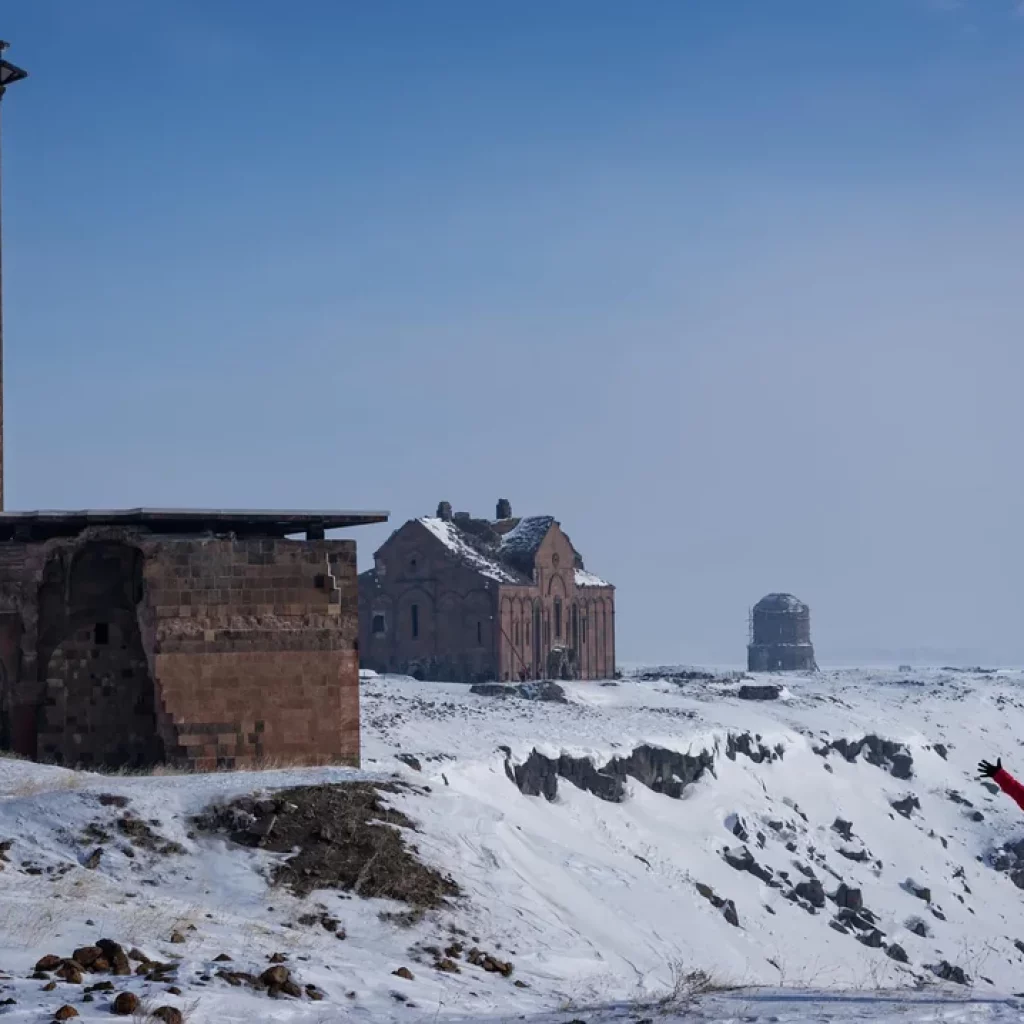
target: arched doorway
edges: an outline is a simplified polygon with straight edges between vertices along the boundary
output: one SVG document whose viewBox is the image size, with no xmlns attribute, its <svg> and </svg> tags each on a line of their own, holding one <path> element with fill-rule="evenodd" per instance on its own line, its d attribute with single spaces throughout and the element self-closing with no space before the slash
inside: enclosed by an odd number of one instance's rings
<svg viewBox="0 0 1024 1024">
<path fill-rule="evenodd" d="M 97 767 L 142 767 L 163 761 L 164 749 L 158 733 L 155 691 L 142 641 L 136 609 L 142 595 L 143 554 L 136 547 L 118 542 L 98 541 L 85 544 L 70 557 L 57 555 L 47 565 L 39 594 L 40 608 L 38 666 L 45 688 L 37 752 L 42 759 L 64 764 Z"/>
</svg>

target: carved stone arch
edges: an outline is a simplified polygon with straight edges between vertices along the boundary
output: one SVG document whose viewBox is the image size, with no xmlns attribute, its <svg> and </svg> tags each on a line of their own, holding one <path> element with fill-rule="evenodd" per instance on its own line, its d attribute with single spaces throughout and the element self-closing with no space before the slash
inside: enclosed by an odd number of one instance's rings
<svg viewBox="0 0 1024 1024">
<path fill-rule="evenodd" d="M 567 588 L 565 582 L 560 574 L 556 572 L 552 574 L 548 581 L 547 594 L 550 597 L 558 596 L 564 599 L 567 594 Z"/>
</svg>

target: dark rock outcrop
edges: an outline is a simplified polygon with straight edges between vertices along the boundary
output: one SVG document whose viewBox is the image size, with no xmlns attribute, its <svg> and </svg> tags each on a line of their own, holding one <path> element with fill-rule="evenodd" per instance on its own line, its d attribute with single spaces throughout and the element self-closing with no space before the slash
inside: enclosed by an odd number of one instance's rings
<svg viewBox="0 0 1024 1024">
<path fill-rule="evenodd" d="M 612 802 L 621 802 L 625 797 L 625 780 L 632 777 L 653 791 L 678 799 L 686 787 L 699 780 L 714 764 L 714 756 L 705 750 L 694 756 L 645 745 L 635 749 L 628 757 L 613 757 L 603 768 L 597 768 L 589 758 L 576 758 L 564 754 L 554 760 L 534 750 L 523 764 L 511 767 L 513 780 L 523 794 L 533 796 L 544 795 L 549 801 L 556 797 L 558 778 L 564 779 L 602 799 Z"/>
<path fill-rule="evenodd" d="M 822 908 L 825 904 L 825 892 L 819 879 L 813 879 L 808 881 L 798 883 L 794 888 L 796 895 L 810 903 L 814 908 Z"/>
<path fill-rule="evenodd" d="M 888 770 L 893 777 L 900 779 L 910 779 L 913 773 L 913 760 L 911 755 L 902 744 L 870 734 L 858 740 L 849 740 L 845 738 L 830 741 L 821 746 L 813 748 L 816 753 L 826 758 L 830 752 L 837 752 L 849 762 L 854 763 L 861 754 L 865 761 L 875 766 Z"/>
<path fill-rule="evenodd" d="M 475 684 L 469 688 L 471 693 L 482 696 L 504 698 L 514 697 L 522 699 L 545 702 L 568 703 L 568 699 L 563 688 L 555 682 L 548 680 L 513 685 L 498 683 L 485 683 Z"/>
<path fill-rule="evenodd" d="M 890 806 L 898 813 L 904 817 L 910 819 L 914 810 L 920 810 L 921 805 L 919 800 L 914 794 L 910 794 L 902 798 L 891 801 Z"/>
<path fill-rule="evenodd" d="M 774 700 L 778 699 L 782 691 L 782 687 L 775 684 L 753 685 L 745 684 L 740 686 L 737 695 L 740 699 L 747 700 Z"/>
</svg>

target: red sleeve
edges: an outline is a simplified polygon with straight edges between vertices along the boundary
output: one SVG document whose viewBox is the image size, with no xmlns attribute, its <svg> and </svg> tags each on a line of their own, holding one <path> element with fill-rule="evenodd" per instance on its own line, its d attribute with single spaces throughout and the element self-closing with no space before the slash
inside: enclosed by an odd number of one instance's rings
<svg viewBox="0 0 1024 1024">
<path fill-rule="evenodd" d="M 999 786 L 1002 791 L 1008 795 L 1024 810 L 1024 786 L 1018 781 L 1008 772 L 1004 769 L 1000 769 L 994 774 L 993 779 Z"/>
</svg>

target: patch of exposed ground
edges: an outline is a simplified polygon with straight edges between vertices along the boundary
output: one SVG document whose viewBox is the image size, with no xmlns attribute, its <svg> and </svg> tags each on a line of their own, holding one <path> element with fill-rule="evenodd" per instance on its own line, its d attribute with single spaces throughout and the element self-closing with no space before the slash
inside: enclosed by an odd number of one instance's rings
<svg viewBox="0 0 1024 1024">
<path fill-rule="evenodd" d="M 273 881 L 304 897 L 316 889 L 339 889 L 359 896 L 393 899 L 418 910 L 434 909 L 461 893 L 457 882 L 420 860 L 416 846 L 407 840 L 416 827 L 406 815 L 382 802 L 382 794 L 409 791 L 400 784 L 358 782 L 299 787 L 281 791 L 268 798 L 244 797 L 208 808 L 193 824 L 202 832 L 226 835 L 233 843 L 292 855 L 273 869 Z"/>
</svg>

